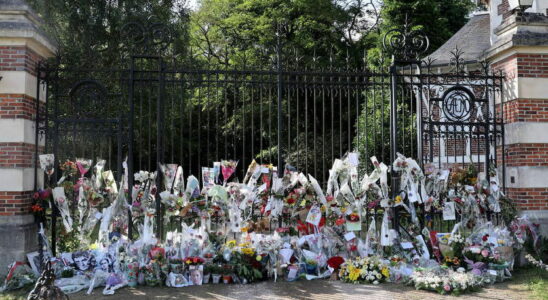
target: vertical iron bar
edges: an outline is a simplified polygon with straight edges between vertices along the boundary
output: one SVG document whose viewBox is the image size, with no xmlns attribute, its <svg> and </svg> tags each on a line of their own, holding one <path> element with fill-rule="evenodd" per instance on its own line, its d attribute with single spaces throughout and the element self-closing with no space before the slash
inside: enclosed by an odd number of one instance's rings
<svg viewBox="0 0 548 300">
<path fill-rule="evenodd" d="M 393 56 L 392 64 L 390 68 L 391 77 L 390 84 L 391 82 L 390 113 L 390 164 L 395 161 L 398 149 L 397 132 L 397 87 L 398 89 L 397 80 L 397 71 L 396 62 Z M 392 167 L 391 170 L 391 189 L 392 193 L 391 198 L 394 199 L 399 193 L 399 186 L 398 188 L 399 179 L 397 174 Z M 394 224 L 395 230 L 399 232 L 399 221 L 397 215 L 397 208 L 394 208 L 394 213 L 395 215 L 394 220 Z"/>
</svg>

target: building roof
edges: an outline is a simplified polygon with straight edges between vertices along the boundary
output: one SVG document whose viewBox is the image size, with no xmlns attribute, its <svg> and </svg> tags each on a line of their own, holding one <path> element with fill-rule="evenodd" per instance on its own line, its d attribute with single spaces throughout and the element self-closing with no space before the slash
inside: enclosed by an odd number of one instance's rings
<svg viewBox="0 0 548 300">
<path fill-rule="evenodd" d="M 463 52 L 461 56 L 465 63 L 473 63 L 479 61 L 487 49 L 491 47 L 490 40 L 490 21 L 489 14 L 478 14 L 472 16 L 468 22 L 444 44 L 426 58 L 434 60 L 432 66 L 448 65 L 450 62 L 453 56 L 450 52 L 454 52 L 456 48 Z"/>
</svg>

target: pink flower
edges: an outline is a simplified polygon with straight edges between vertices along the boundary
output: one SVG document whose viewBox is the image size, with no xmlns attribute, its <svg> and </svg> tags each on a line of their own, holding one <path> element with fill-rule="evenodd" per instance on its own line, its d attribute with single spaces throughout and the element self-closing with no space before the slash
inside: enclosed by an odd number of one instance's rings
<svg viewBox="0 0 548 300">
<path fill-rule="evenodd" d="M 481 255 L 484 257 L 488 257 L 489 255 L 489 251 L 487 249 L 483 249 L 481 252 Z"/>
<path fill-rule="evenodd" d="M 444 287 L 443 287 L 445 291 L 449 292 L 451 289 L 450 285 L 446 284 L 445 283 Z"/>
</svg>

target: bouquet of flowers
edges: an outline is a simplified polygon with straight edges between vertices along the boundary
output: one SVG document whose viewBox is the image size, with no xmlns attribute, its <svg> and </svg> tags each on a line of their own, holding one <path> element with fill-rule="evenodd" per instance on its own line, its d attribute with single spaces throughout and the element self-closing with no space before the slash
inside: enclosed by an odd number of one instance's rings
<svg viewBox="0 0 548 300">
<path fill-rule="evenodd" d="M 416 269 L 409 278 L 408 283 L 415 286 L 416 289 L 435 291 L 441 294 L 447 294 L 458 295 L 465 292 L 477 291 L 484 284 L 484 280 L 479 276 L 469 273 L 465 273 L 463 268 L 459 270 L 463 272 L 457 272 L 450 270 L 443 270 L 441 269 L 437 271 L 422 269 Z"/>
<path fill-rule="evenodd" d="M 222 160 L 221 163 L 221 172 L 223 176 L 224 182 L 224 184 L 226 184 L 228 180 L 233 174 L 235 171 L 238 164 L 238 161 L 230 160 Z"/>
<path fill-rule="evenodd" d="M 382 261 L 380 257 L 373 256 L 371 257 L 366 257 L 362 258 L 358 257 L 355 259 L 349 259 L 341 265 L 339 275 L 342 281 L 350 283 L 367 283 L 378 284 L 387 280 L 390 276 L 389 266 Z"/>
</svg>

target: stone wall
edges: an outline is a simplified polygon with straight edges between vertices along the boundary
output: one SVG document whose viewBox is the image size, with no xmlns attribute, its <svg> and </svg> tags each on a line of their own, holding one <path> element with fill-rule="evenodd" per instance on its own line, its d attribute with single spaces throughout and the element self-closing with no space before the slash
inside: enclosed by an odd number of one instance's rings
<svg viewBox="0 0 548 300">
<path fill-rule="evenodd" d="M 24 261 L 27 253 L 37 250 L 37 226 L 30 211 L 32 196 L 35 190 L 35 152 L 37 148 L 35 138 L 37 101 L 40 101 L 42 108 L 44 99 L 37 99 L 37 89 L 44 88 L 38 86 L 35 69 L 38 62 L 43 59 L 52 56 L 56 50 L 55 44 L 41 31 L 42 21 L 23 1 L 15 0 L 0 1 L 0 78 L 0 147 L 0 254 L 0 275 L 7 272 L 6 266 L 15 260 Z M 38 150 L 42 150 L 42 145 L 38 144 Z"/>
<path fill-rule="evenodd" d="M 495 72 L 502 71 L 505 75 L 504 90 L 502 99 L 498 99 L 498 110 L 503 109 L 505 123 L 505 158 L 507 195 L 516 201 L 525 214 L 530 215 L 534 222 L 543 223 L 543 233 L 548 233 L 548 17 L 542 14 L 525 13 L 522 17 L 515 13 L 505 18 L 501 25 L 493 29 L 497 36 L 496 42 L 488 51 L 487 57 L 492 67 Z"/>
</svg>

